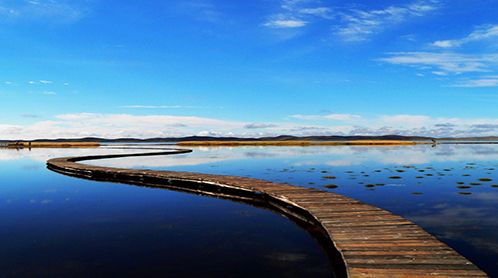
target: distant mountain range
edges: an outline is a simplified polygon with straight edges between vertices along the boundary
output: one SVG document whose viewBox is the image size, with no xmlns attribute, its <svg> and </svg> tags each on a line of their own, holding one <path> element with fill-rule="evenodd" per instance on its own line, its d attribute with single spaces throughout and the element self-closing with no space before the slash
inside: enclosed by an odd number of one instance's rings
<svg viewBox="0 0 498 278">
<path fill-rule="evenodd" d="M 198 136 L 178 137 L 166 137 L 142 139 L 134 138 L 123 138 L 111 139 L 92 137 L 72 139 L 43 139 L 31 140 L 34 142 L 87 142 L 114 143 L 130 143 L 165 142 L 199 141 L 291 141 L 295 140 L 310 141 L 344 141 L 367 140 L 389 140 L 412 141 L 426 141 L 430 140 L 451 141 L 498 141 L 498 136 L 484 137 L 445 138 L 440 138 L 417 136 L 386 135 L 382 136 L 303 136 L 305 137 L 286 135 L 280 135 L 282 136 L 253 138 L 227 137 Z M 26 141 L 28 140 L 0 140 L 0 142 L 5 142 Z"/>
</svg>

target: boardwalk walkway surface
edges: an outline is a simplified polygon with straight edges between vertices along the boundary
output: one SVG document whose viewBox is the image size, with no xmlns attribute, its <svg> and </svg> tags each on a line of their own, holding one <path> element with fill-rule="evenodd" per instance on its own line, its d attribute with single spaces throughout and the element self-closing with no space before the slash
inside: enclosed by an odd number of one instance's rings
<svg viewBox="0 0 498 278">
<path fill-rule="evenodd" d="M 271 208 L 287 215 L 307 221 L 319 226 L 329 240 L 330 245 L 343 261 L 340 265 L 344 266 L 343 276 L 352 277 L 487 277 L 487 275 L 458 253 L 410 221 L 384 210 L 341 195 L 309 188 L 300 187 L 250 178 L 169 171 L 137 170 L 94 166 L 78 163 L 80 161 L 123 157 L 177 154 L 190 152 L 190 150 L 170 150 L 153 153 L 127 154 L 61 158 L 50 159 L 46 164 L 49 169 L 68 175 L 95 180 L 103 180 L 167 188 L 204 194 L 225 198 L 243 200 L 262 203 Z"/>
</svg>

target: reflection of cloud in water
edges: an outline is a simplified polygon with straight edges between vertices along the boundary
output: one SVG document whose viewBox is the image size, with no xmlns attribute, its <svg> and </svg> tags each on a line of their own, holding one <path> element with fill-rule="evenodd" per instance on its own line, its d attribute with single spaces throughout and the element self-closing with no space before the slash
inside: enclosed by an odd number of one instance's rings
<svg viewBox="0 0 498 278">
<path fill-rule="evenodd" d="M 52 203 L 53 201 L 49 199 L 45 199 L 41 200 L 32 199 L 28 201 L 32 204 L 34 204 L 47 205 Z"/>
<path fill-rule="evenodd" d="M 452 149 L 445 148 L 445 149 L 438 151 L 435 152 L 435 155 L 438 156 L 450 156 L 455 155 L 455 151 Z"/>
<path fill-rule="evenodd" d="M 498 203 L 498 193 L 494 192 L 489 192 L 491 193 L 485 192 L 481 192 L 479 193 L 475 193 L 468 197 L 479 201 L 483 201 L 494 202 Z"/>
<path fill-rule="evenodd" d="M 58 149 L 53 148 L 41 149 L 37 148 L 32 150 L 24 149 L 20 150 L 10 149 L 0 149 L 0 161 L 5 161 L 27 159 L 44 162 L 49 159 L 57 157 L 74 156 L 97 155 L 101 154 L 118 153 L 124 153 L 143 152 L 139 150 L 119 149 L 96 148 L 86 149 L 74 149 L 76 148 Z M 148 150 L 152 152 L 154 150 Z"/>
<path fill-rule="evenodd" d="M 428 145 L 420 145 L 418 146 L 385 146 L 381 147 L 349 146 L 324 146 L 302 147 L 278 147 L 258 146 L 236 147 L 207 147 L 193 148 L 193 153 L 180 156 L 168 156 L 152 158 L 133 158 L 123 159 L 119 164 L 109 161 L 104 165 L 124 167 L 158 167 L 189 166 L 233 160 L 254 159 L 284 159 L 293 158 L 292 165 L 297 166 L 327 165 L 335 167 L 361 165 L 370 162 L 384 164 L 406 165 L 410 164 L 414 165 L 435 162 L 458 162 L 498 160 L 498 146 L 448 145 L 441 145 L 434 148 Z"/>
<path fill-rule="evenodd" d="M 267 254 L 265 257 L 271 260 L 275 260 L 276 261 L 293 263 L 300 262 L 306 260 L 306 255 L 301 253 L 288 253 L 274 252 L 270 254 Z"/>
<path fill-rule="evenodd" d="M 161 167 L 189 166 L 193 166 L 197 165 L 206 164 L 224 161 L 225 159 L 221 157 L 190 157 L 180 156 L 176 157 L 158 156 L 146 157 L 148 158 L 138 157 L 99 160 L 93 162 L 91 161 L 85 162 L 89 164 L 106 166 L 110 167 L 129 168 Z"/>
<path fill-rule="evenodd" d="M 409 219 L 422 226 L 429 227 L 437 227 L 436 232 L 439 234 L 438 237 L 455 241 L 465 242 L 477 249 L 484 249 L 494 253 L 498 253 L 498 243 L 494 234 L 498 227 L 498 220 L 492 215 L 494 211 L 484 208 L 478 208 L 458 206 L 447 204 L 440 204 L 424 211 L 419 211 L 414 215 L 404 215 Z"/>
<path fill-rule="evenodd" d="M 268 158 L 277 156 L 277 154 L 268 152 L 246 152 L 244 156 L 248 158 Z"/>
<path fill-rule="evenodd" d="M 444 145 L 433 148 L 424 144 L 423 146 L 403 147 L 391 147 L 387 148 L 381 147 L 333 147 L 322 150 L 320 157 L 327 158 L 325 157 L 334 158 L 333 160 L 326 160 L 320 163 L 332 166 L 345 166 L 360 165 L 369 162 L 373 162 L 385 164 L 395 164 L 399 165 L 414 164 L 424 164 L 436 162 L 455 162 L 478 161 L 487 161 L 498 160 L 498 146 L 494 146 L 479 147 L 477 152 L 475 146 L 469 145 Z M 319 162 L 315 157 L 313 161 Z"/>
<path fill-rule="evenodd" d="M 494 155 L 498 155 L 498 148 L 490 146 L 480 145 L 470 145 L 469 148 L 472 149 L 473 153 L 477 155 L 489 155 L 493 154 Z"/>
<path fill-rule="evenodd" d="M 17 151 L 2 149 L 0 149 L 0 161 L 4 161 L 17 160 L 23 158 L 24 155 L 21 153 Z"/>
<path fill-rule="evenodd" d="M 370 162 L 385 164 L 405 165 L 410 164 L 424 164 L 434 162 L 457 162 L 498 160 L 498 145 L 440 145 L 434 148 L 427 145 L 417 146 L 387 146 L 383 147 L 361 146 L 324 146 L 302 147 L 277 147 L 259 146 L 237 147 L 194 147 L 192 154 L 154 157 L 117 159 L 97 162 L 98 164 L 119 167 L 159 167 L 188 166 L 220 162 L 231 160 L 281 158 L 295 158 L 299 161 L 293 161 L 293 165 L 317 165 L 321 164 L 333 166 L 345 166 L 360 165 Z M 25 158 L 40 161 L 45 161 L 54 157 L 98 154 L 143 152 L 143 150 L 98 148 L 96 149 L 54 149 L 10 150 L 0 150 L 0 160 L 16 160 Z"/>
<path fill-rule="evenodd" d="M 353 165 L 353 161 L 349 160 L 337 160 L 333 161 L 330 161 L 326 162 L 326 165 L 337 167 L 344 166 L 349 166 Z"/>
<path fill-rule="evenodd" d="M 101 160 L 93 162 L 89 162 L 90 164 L 110 166 L 110 167 L 137 168 L 153 167 L 162 168 L 180 166 L 191 166 L 214 163 L 232 160 L 255 159 L 263 159 L 277 157 L 295 157 L 305 155 L 314 155 L 321 153 L 320 150 L 309 148 L 293 148 L 279 147 L 275 148 L 269 147 L 193 147 L 193 153 L 168 156 L 146 157 L 135 157 L 116 159 Z"/>
</svg>

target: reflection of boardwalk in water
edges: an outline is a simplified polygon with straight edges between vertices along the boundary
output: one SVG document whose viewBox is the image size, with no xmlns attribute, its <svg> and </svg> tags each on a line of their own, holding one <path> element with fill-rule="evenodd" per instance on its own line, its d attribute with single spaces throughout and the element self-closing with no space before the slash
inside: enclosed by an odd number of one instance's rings
<svg viewBox="0 0 498 278">
<path fill-rule="evenodd" d="M 93 166 L 77 163 L 78 161 L 124 157 L 176 154 L 191 152 L 188 150 L 170 150 L 165 152 L 134 154 L 108 155 L 52 159 L 47 162 L 49 169 L 68 175 L 97 180 L 104 180 L 168 188 L 233 199 L 245 200 L 262 204 L 283 213 L 318 225 L 329 238 L 335 247 L 342 256 L 349 277 L 434 277 L 487 277 L 475 265 L 410 221 L 381 209 L 344 196 L 314 189 L 294 186 L 249 178 L 168 171 L 138 170 Z"/>
</svg>

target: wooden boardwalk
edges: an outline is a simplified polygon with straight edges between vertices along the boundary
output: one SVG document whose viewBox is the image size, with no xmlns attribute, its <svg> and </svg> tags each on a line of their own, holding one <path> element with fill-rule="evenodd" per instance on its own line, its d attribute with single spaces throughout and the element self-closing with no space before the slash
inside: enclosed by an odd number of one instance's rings
<svg viewBox="0 0 498 278">
<path fill-rule="evenodd" d="M 51 159 L 46 163 L 49 169 L 68 175 L 95 180 L 102 180 L 169 188 L 225 198 L 257 202 L 285 214 L 316 225 L 323 231 L 330 243 L 328 247 L 337 252 L 342 260 L 339 264 L 344 267 L 343 276 L 352 277 L 489 277 L 473 264 L 455 251 L 410 221 L 384 210 L 338 194 L 307 188 L 249 178 L 168 171 L 138 170 L 93 166 L 79 163 L 77 161 L 136 156 L 166 155 L 190 152 L 190 150 L 170 150 L 165 152 L 60 158 Z"/>
</svg>

